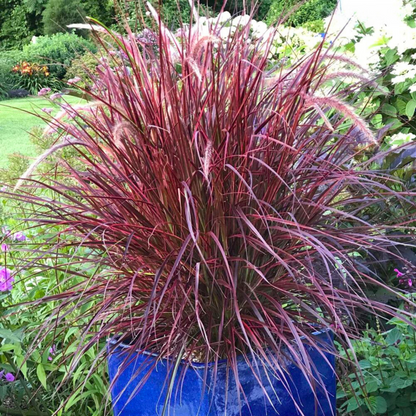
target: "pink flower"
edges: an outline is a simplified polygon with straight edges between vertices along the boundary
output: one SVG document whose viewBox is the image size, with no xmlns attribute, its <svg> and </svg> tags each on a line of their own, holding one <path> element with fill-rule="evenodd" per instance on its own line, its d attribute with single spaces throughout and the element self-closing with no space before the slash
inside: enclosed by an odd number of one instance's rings
<svg viewBox="0 0 416 416">
<path fill-rule="evenodd" d="M 51 95 L 50 98 L 51 100 L 55 100 L 62 97 L 63 94 L 61 93 L 55 93 Z"/>
<path fill-rule="evenodd" d="M 402 277 L 400 276 L 404 276 L 404 273 L 400 272 L 398 269 L 394 269 L 394 270 L 397 274 L 397 278 Z"/>
<path fill-rule="evenodd" d="M 48 357 L 48 360 L 51 361 L 53 360 L 53 356 L 57 355 L 56 354 L 56 346 L 55 344 L 49 349 L 49 353 L 52 355 Z"/>
<path fill-rule="evenodd" d="M 46 113 L 49 114 L 51 114 L 52 110 L 52 108 L 45 108 L 47 107 L 41 109 L 41 110 Z"/>
<path fill-rule="evenodd" d="M 409 287 L 412 287 L 413 281 L 412 283 L 412 279 L 408 279 L 408 281 L 407 282 Z"/>
<path fill-rule="evenodd" d="M 66 82 L 70 85 L 76 84 L 77 83 L 81 81 L 81 78 L 79 77 L 75 77 L 70 79 Z"/>
<path fill-rule="evenodd" d="M 44 96 L 52 91 L 51 90 L 50 88 L 43 88 L 38 92 L 38 96 Z"/>
<path fill-rule="evenodd" d="M 9 382 L 11 382 L 15 381 L 15 377 L 12 373 L 8 373 L 5 375 L 5 379 Z"/>
<path fill-rule="evenodd" d="M 14 279 L 12 275 L 10 270 L 6 268 L 2 268 L 1 270 L 0 268 L 0 292 L 11 291 L 13 287 L 12 286 L 13 281 L 14 283 Z"/>
<path fill-rule="evenodd" d="M 1 244 L 0 248 L 2 252 L 8 252 L 10 249 L 8 245 L 4 243 L 2 244 Z"/>
<path fill-rule="evenodd" d="M 13 233 L 12 239 L 18 241 L 22 242 L 27 240 L 27 238 L 22 232 L 18 232 L 14 234 Z"/>
</svg>

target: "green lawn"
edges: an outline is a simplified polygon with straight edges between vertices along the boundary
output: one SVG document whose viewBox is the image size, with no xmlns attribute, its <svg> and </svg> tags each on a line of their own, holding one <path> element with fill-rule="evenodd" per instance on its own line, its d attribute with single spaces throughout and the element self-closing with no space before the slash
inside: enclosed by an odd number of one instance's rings
<svg viewBox="0 0 416 416">
<path fill-rule="evenodd" d="M 37 113 L 42 113 L 41 109 L 45 107 L 53 108 L 55 113 L 59 110 L 58 106 L 53 104 L 48 100 L 36 97 L 31 97 L 20 99 L 13 99 L 0 102 L 0 168 L 6 167 L 8 162 L 7 156 L 12 153 L 18 152 L 28 156 L 35 156 L 35 150 L 33 145 L 30 141 L 30 137 L 29 133 L 33 126 L 40 126 L 44 125 L 43 121 L 38 118 L 34 115 L 26 112 Z M 72 104 L 80 102 L 79 98 L 66 96 L 64 100 Z"/>
</svg>

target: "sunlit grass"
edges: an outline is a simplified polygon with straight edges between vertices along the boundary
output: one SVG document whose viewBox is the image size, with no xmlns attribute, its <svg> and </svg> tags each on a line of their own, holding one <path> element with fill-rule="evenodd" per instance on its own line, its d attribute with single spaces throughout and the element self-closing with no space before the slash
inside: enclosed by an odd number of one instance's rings
<svg viewBox="0 0 416 416">
<path fill-rule="evenodd" d="M 43 121 L 31 113 L 40 114 L 42 108 L 47 107 L 53 108 L 53 115 L 60 109 L 57 105 L 46 99 L 35 97 L 21 99 L 13 99 L 0 102 L 0 167 L 6 167 L 8 162 L 8 155 L 17 152 L 27 156 L 36 156 L 35 148 L 30 139 L 30 131 L 35 126 L 43 126 Z M 64 100 L 72 104 L 79 102 L 79 98 L 66 96 Z"/>
</svg>

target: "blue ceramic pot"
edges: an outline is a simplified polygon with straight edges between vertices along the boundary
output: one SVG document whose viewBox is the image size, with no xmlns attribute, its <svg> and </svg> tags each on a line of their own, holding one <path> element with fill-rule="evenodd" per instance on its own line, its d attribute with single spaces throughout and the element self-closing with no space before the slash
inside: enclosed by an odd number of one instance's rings
<svg viewBox="0 0 416 416">
<path fill-rule="evenodd" d="M 289 364 L 290 379 L 286 374 L 292 396 L 287 391 L 282 382 L 262 368 L 260 372 L 263 388 L 259 384 L 253 374 L 252 370 L 241 356 L 238 366 L 239 381 L 244 391 L 244 396 L 238 391 L 233 373 L 228 367 L 225 359 L 218 364 L 215 388 L 212 388 L 213 365 L 208 365 L 206 385 L 204 390 L 205 364 L 197 364 L 187 368 L 184 364 L 180 364 L 176 374 L 180 386 L 174 386 L 167 414 L 173 416 L 253 416 L 274 415 L 289 416 L 296 415 L 315 416 L 331 416 L 336 414 L 335 407 L 336 385 L 334 366 L 335 359 L 333 354 L 326 354 L 327 362 L 317 350 L 306 345 L 307 350 L 323 382 L 323 387 L 317 387 L 317 402 L 314 396 L 314 392 L 301 372 L 295 365 Z M 167 379 L 175 364 L 165 359 L 157 363 L 150 376 L 137 392 L 137 387 L 140 383 L 140 376 L 155 364 L 155 358 L 148 354 L 138 354 L 128 358 L 129 365 L 122 365 L 127 356 L 126 346 L 120 345 L 114 348 L 114 342 L 110 341 L 109 369 L 112 391 L 114 416 L 156 416 L 162 413 L 167 390 Z M 332 334 L 328 332 L 316 333 L 317 342 L 333 347 Z M 268 393 L 272 403 L 265 398 L 264 387 Z M 302 413 L 295 406 L 294 401 L 296 401 Z"/>
</svg>

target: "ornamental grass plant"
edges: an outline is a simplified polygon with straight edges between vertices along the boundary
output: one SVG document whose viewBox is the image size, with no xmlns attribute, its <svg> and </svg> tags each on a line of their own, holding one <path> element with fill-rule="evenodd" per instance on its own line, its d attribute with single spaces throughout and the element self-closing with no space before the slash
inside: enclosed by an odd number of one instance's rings
<svg viewBox="0 0 416 416">
<path fill-rule="evenodd" d="M 268 30 L 256 39 L 250 38 L 250 24 L 238 26 L 226 39 L 218 35 L 226 23 L 213 22 L 202 32 L 196 9 L 191 12 L 196 23 L 173 35 L 155 15 L 156 26 L 147 28 L 153 36 L 139 37 L 128 30 L 126 37 L 95 26 L 96 36 L 105 31 L 105 46 L 113 45 L 97 70 L 94 87 L 88 91 L 89 103 L 78 106 L 64 105 L 62 112 L 50 121 L 48 132 L 57 131 L 60 142 L 75 148 L 77 163 L 66 166 L 59 176 L 28 177 L 13 198 L 29 204 L 25 214 L 32 227 L 60 227 L 55 239 L 45 238 L 45 243 L 28 253 L 22 267 L 59 268 L 76 282 L 67 292 L 44 297 L 36 303 L 54 302 L 57 310 L 40 328 L 38 343 L 52 328 L 76 326 L 77 316 L 90 323 L 83 326 L 78 349 L 72 353 L 71 370 L 75 369 L 78 358 L 97 341 L 111 337 L 128 344 L 130 353 L 148 351 L 162 358 L 216 364 L 225 357 L 238 380 L 237 357 L 256 361 L 252 368 L 255 375 L 264 364 L 274 368 L 275 376 L 284 380 L 288 360 L 295 363 L 316 389 L 319 384 L 305 344 L 326 351 L 328 347 L 316 343 L 315 330 L 333 330 L 338 342 L 349 348 L 361 313 L 408 318 L 410 313 L 365 297 L 366 286 L 382 286 L 407 303 L 408 299 L 384 285 L 371 266 L 373 251 L 388 253 L 406 263 L 397 250 L 404 232 L 410 233 L 409 218 L 394 215 L 395 207 L 414 203 L 414 194 L 389 188 L 387 174 L 370 170 L 356 156 L 378 144 L 373 133 L 346 100 L 362 87 L 356 83 L 343 91 L 325 83 L 333 62 L 341 60 L 322 41 L 313 52 L 286 70 L 267 59 L 275 32 Z M 49 263 L 42 260 L 53 253 L 64 261 Z M 74 247 L 71 257 L 61 248 Z M 388 210 L 394 213 L 386 217 L 379 212 Z M 77 254 L 77 247 L 83 247 L 82 256 Z"/>
</svg>

